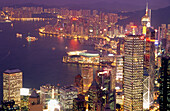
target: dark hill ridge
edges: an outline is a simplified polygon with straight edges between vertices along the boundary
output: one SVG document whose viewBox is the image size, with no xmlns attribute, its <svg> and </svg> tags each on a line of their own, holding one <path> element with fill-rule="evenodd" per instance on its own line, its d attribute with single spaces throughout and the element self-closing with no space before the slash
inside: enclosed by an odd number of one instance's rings
<svg viewBox="0 0 170 111">
<path fill-rule="evenodd" d="M 152 10 L 152 14 L 151 15 L 152 17 L 151 22 L 152 26 L 154 26 L 156 28 L 162 24 L 170 24 L 170 6 L 168 6 L 168 7 L 155 10 Z M 134 22 L 136 26 L 137 25 L 141 25 L 141 19 L 145 14 L 145 10 L 140 10 L 142 11 L 137 11 L 125 13 L 119 13 L 119 15 L 128 16 L 128 18 L 123 20 L 119 20 L 118 24 L 123 25 L 128 24 L 130 22 Z"/>
</svg>

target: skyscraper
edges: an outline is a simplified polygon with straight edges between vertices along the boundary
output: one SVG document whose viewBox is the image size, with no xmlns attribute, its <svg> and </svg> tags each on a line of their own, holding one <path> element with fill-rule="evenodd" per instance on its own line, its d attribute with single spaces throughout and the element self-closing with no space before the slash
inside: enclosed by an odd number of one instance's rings
<svg viewBox="0 0 170 111">
<path fill-rule="evenodd" d="M 65 111 L 71 111 L 73 108 L 73 99 L 76 98 L 77 98 L 78 91 L 77 88 L 71 85 L 69 86 L 65 86 L 61 88 L 60 89 L 60 101 L 62 108 L 61 109 Z"/>
<path fill-rule="evenodd" d="M 138 35 L 127 35 L 125 38 L 125 46 L 124 63 L 124 85 L 123 83 L 124 89 L 124 110 L 127 111 L 131 110 L 132 111 L 143 111 L 143 70 L 144 52 L 144 42 L 143 38 L 145 37 Z"/>
<path fill-rule="evenodd" d="M 144 45 L 145 43 L 144 48 L 145 46 L 144 51 L 144 66 L 147 74 L 149 74 L 149 76 L 148 76 L 149 78 L 143 78 L 145 79 L 149 79 L 149 83 L 147 87 L 148 87 L 147 95 L 147 99 L 146 99 L 146 95 L 144 99 L 147 100 L 147 103 L 145 100 L 144 107 L 145 109 L 149 109 L 149 107 L 153 102 L 154 98 L 153 100 L 154 96 L 153 98 L 154 91 L 154 87 L 155 71 L 155 31 L 151 28 L 147 28 L 146 35 L 146 39 Z M 147 93 L 145 92 L 144 92 L 145 94 Z"/>
<path fill-rule="evenodd" d="M 169 111 L 170 107 L 170 95 L 169 97 L 170 91 L 170 57 L 165 55 L 163 55 L 162 60 L 162 67 L 160 69 L 160 94 L 159 96 L 160 100 L 159 98 L 160 111 Z"/>
<path fill-rule="evenodd" d="M 95 79 L 94 79 L 88 91 L 88 107 L 89 111 L 102 111 L 102 106 L 103 108 L 102 101 L 102 93 L 100 87 L 97 83 Z"/>
<path fill-rule="evenodd" d="M 81 72 L 81 74 L 83 78 L 83 92 L 87 92 L 89 88 L 90 87 L 93 80 L 93 68 L 91 67 L 82 67 Z"/>
<path fill-rule="evenodd" d="M 48 104 L 48 102 L 52 99 L 56 99 L 56 100 L 60 98 L 58 98 L 58 94 L 59 90 L 58 92 L 58 87 L 57 87 L 53 85 L 48 84 L 40 86 L 40 102 L 43 106 L 43 108 L 47 108 Z"/>
<path fill-rule="evenodd" d="M 144 16 L 142 17 L 141 22 L 141 23 L 143 27 L 143 33 L 141 34 L 146 34 L 146 30 L 148 26 L 149 28 L 151 25 L 151 11 L 152 10 L 148 9 L 148 2 L 146 5 L 146 12 Z"/>
<path fill-rule="evenodd" d="M 14 103 L 20 105 L 20 100 L 21 102 L 20 97 L 20 87 L 21 89 L 23 85 L 22 74 L 21 70 L 17 69 L 12 69 L 14 70 L 6 70 L 3 74 L 3 100 L 5 101 L 9 101 L 13 100 L 16 102 Z"/>
</svg>

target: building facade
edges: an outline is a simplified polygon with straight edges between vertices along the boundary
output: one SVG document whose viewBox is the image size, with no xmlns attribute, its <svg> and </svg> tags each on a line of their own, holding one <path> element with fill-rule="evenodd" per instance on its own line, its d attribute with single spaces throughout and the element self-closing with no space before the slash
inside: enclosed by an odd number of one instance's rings
<svg viewBox="0 0 170 111">
<path fill-rule="evenodd" d="M 20 107 L 21 98 L 20 100 L 20 90 L 23 86 L 22 74 L 21 70 L 17 69 L 12 69 L 14 70 L 8 70 L 4 71 L 3 76 L 3 100 L 5 101 L 9 101 L 14 100 L 16 105 L 17 103 Z"/>
<path fill-rule="evenodd" d="M 93 80 L 93 68 L 92 67 L 88 67 L 84 66 L 86 67 L 82 67 L 81 71 L 81 75 L 83 78 L 83 92 L 87 92 L 89 88 L 90 87 Z"/>
<path fill-rule="evenodd" d="M 124 85 L 123 83 L 124 91 L 124 111 L 130 111 L 128 110 L 135 111 L 143 111 L 143 70 L 144 52 L 144 43 L 143 36 L 137 35 L 127 35 L 125 38 L 125 46 L 124 63 Z"/>
<path fill-rule="evenodd" d="M 40 103 L 44 106 L 42 107 L 46 109 L 48 106 L 48 102 L 52 99 L 58 99 L 56 100 L 60 99 L 58 97 L 59 95 L 58 94 L 59 92 L 58 87 L 48 84 L 46 85 L 42 85 L 40 88 Z"/>
<path fill-rule="evenodd" d="M 61 88 L 60 89 L 60 97 L 61 109 L 65 111 L 65 110 L 70 111 L 74 110 L 73 109 L 73 99 L 76 98 L 77 98 L 78 91 L 77 88 L 76 88 L 73 86 L 65 86 Z"/>
</svg>

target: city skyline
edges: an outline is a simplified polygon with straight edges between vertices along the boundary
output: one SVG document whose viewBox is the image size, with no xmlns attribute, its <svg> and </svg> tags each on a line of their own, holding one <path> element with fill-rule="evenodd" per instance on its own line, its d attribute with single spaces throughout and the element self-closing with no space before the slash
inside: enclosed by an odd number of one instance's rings
<svg viewBox="0 0 170 111">
<path fill-rule="evenodd" d="M 160 105 L 164 106 L 169 102 L 168 98 L 165 104 L 159 104 L 159 96 L 161 96 L 161 103 L 166 97 L 166 88 L 159 86 L 167 85 L 168 87 L 170 82 L 169 75 L 169 62 L 164 62 L 162 56 L 167 56 L 168 61 L 170 54 L 170 24 L 168 19 L 168 14 L 162 13 L 160 22 L 154 22 L 155 19 L 159 20 L 157 12 L 168 12 L 167 8 L 152 11 L 151 3 L 145 2 L 145 10 L 141 14 L 142 16 L 137 15 L 138 11 L 128 13 L 135 14 L 130 17 L 123 10 L 121 13 L 107 12 L 96 9 L 84 9 L 54 8 L 38 6 L 2 7 L 0 18 L 0 47 L 0 77 L 2 81 L 1 84 L 3 95 L 3 100 L 0 109 L 18 108 L 31 111 L 52 111 L 55 109 L 61 111 L 69 110 L 84 111 L 103 111 L 107 110 L 112 111 L 116 109 L 120 111 L 126 111 L 130 110 L 135 111 L 156 109 L 158 110 Z M 131 20 L 122 24 L 118 23 L 125 20 Z M 136 4 L 133 0 L 127 3 Z M 71 3 L 77 2 L 78 5 L 80 1 L 75 0 Z M 82 0 L 81 3 L 86 5 L 85 1 Z M 94 0 L 93 3 L 100 7 Z M 155 23 L 160 24 L 155 27 Z M 15 102 L 9 98 L 14 98 Z M 16 74 L 20 74 L 17 78 Z M 163 77 L 167 77 L 166 81 Z M 16 93 L 17 97 L 13 97 Z M 128 7 L 130 6 L 124 2 Z M 9 70 L 11 69 L 18 69 L 16 70 Z M 19 103 L 17 100 L 21 100 Z M 100 3 L 104 2 L 101 0 Z M 108 7 L 104 4 L 103 6 Z M 12 87 L 10 86 L 12 82 Z"/>
</svg>

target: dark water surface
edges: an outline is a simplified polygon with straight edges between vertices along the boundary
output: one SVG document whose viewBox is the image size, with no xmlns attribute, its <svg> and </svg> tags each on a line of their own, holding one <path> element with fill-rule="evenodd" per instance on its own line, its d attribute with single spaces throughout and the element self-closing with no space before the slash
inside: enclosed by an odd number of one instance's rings
<svg viewBox="0 0 170 111">
<path fill-rule="evenodd" d="M 37 29 L 42 26 L 43 26 L 48 23 L 46 22 L 13 22 L 13 27 L 9 26 L 11 25 L 7 23 L 1 23 L 0 26 L 0 30 L 3 30 L 0 33 L 0 86 L 1 92 L 0 96 L 2 101 L 2 82 L 3 72 L 8 69 L 12 69 L 17 68 L 23 71 L 23 87 L 28 88 L 34 88 L 39 89 L 40 86 L 49 83 L 55 85 L 60 84 L 61 86 L 71 84 L 73 83 L 75 75 L 80 74 L 80 66 L 78 65 L 70 64 L 66 64 L 62 63 L 62 57 L 67 54 L 66 53 L 67 51 L 72 50 L 80 50 L 84 49 L 93 50 L 93 47 L 86 44 L 87 45 L 84 44 L 85 40 L 81 40 L 81 41 L 78 40 L 58 37 L 46 36 L 40 36 Z M 38 40 L 30 43 L 27 42 L 25 38 L 29 35 L 28 34 L 29 32 L 31 36 L 34 36 L 38 38 Z M 17 38 L 15 33 L 19 33 L 23 34 L 23 38 Z M 68 46 L 68 49 L 64 48 Z"/>
</svg>

